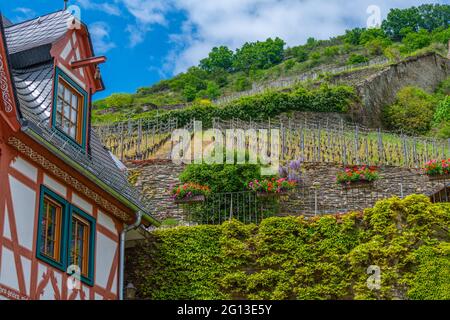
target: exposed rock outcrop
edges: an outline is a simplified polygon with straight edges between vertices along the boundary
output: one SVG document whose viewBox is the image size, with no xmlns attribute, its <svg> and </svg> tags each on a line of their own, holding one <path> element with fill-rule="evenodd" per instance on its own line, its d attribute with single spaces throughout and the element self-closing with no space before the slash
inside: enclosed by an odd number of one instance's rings
<svg viewBox="0 0 450 320">
<path fill-rule="evenodd" d="M 399 90 L 406 86 L 413 86 L 421 88 L 429 92 L 433 92 L 441 82 L 450 76 L 450 60 L 435 53 L 428 53 L 422 55 L 411 57 L 395 64 L 389 66 L 371 75 L 356 85 L 357 92 L 361 99 L 361 103 L 354 107 L 351 111 L 351 115 L 354 120 L 362 123 L 367 126 L 380 127 L 382 111 L 383 107 L 394 103 L 396 99 L 396 95 Z"/>
</svg>

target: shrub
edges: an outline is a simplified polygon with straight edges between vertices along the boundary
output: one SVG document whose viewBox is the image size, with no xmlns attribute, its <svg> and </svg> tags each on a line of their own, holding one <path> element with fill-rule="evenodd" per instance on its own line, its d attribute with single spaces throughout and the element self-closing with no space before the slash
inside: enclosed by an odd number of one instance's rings
<svg viewBox="0 0 450 320">
<path fill-rule="evenodd" d="M 212 193 L 227 192 L 237 192 L 246 190 L 247 184 L 248 181 L 261 178 L 261 169 L 260 165 L 254 164 L 189 164 L 180 175 L 179 178 L 182 183 L 195 183 L 207 186 L 210 188 Z"/>
<path fill-rule="evenodd" d="M 326 47 L 324 50 L 324 55 L 327 57 L 333 57 L 339 54 L 340 53 L 340 49 L 339 46 L 329 46 L 331 47 Z"/>
<path fill-rule="evenodd" d="M 282 92 L 274 91 L 240 98 L 222 107 L 211 105 L 197 105 L 167 112 L 159 116 L 160 121 L 166 121 L 170 118 L 176 118 L 179 125 L 184 125 L 194 118 L 202 122 L 205 127 L 210 126 L 214 117 L 225 119 L 231 119 L 235 118 L 243 120 L 264 120 L 270 117 L 274 117 L 289 111 L 341 112 L 345 112 L 351 104 L 355 102 L 357 98 L 353 88 L 346 86 L 334 86 L 322 85 L 321 87 L 310 90 L 303 88 L 298 88 L 291 92 Z"/>
<path fill-rule="evenodd" d="M 252 88 L 252 83 L 244 74 L 236 79 L 234 86 L 235 91 L 241 92 L 244 91 L 248 90 Z"/>
<path fill-rule="evenodd" d="M 434 116 L 434 122 L 437 123 L 445 122 L 450 121 L 450 96 L 446 96 L 445 98 L 438 103 Z"/>
<path fill-rule="evenodd" d="M 395 104 L 384 109 L 384 120 L 386 125 L 390 128 L 396 130 L 400 130 L 406 133 L 413 134 L 423 134 L 429 131 L 433 119 L 435 103 L 435 98 L 421 89 L 413 87 L 405 87 L 397 93 L 397 100 Z"/>
<path fill-rule="evenodd" d="M 366 57 L 362 55 L 356 54 L 352 53 L 354 54 L 351 54 L 347 61 L 347 64 L 350 65 L 364 63 L 369 61 L 370 60 Z"/>
</svg>

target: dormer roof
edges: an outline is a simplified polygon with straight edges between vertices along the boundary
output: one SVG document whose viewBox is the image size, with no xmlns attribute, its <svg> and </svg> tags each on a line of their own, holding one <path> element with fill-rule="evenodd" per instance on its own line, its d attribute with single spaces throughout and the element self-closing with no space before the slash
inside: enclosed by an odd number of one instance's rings
<svg viewBox="0 0 450 320">
<path fill-rule="evenodd" d="M 54 43 L 65 35 L 67 31 L 69 23 L 73 17 L 68 11 L 59 11 L 54 13 L 53 13 L 30 20 L 21 23 L 15 24 L 5 27 L 5 34 L 8 45 L 9 54 L 11 55 L 45 45 Z"/>
</svg>

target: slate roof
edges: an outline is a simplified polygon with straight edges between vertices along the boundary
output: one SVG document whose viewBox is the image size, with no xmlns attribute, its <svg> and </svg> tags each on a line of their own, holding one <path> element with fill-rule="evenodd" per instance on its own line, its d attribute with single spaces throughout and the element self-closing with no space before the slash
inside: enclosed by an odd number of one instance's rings
<svg viewBox="0 0 450 320">
<path fill-rule="evenodd" d="M 17 24 L 12 25 L 5 28 L 5 34 L 8 45 L 9 54 L 13 54 L 44 45 L 53 43 L 65 35 L 69 22 L 74 17 L 67 11 L 60 11 Z"/>
<path fill-rule="evenodd" d="M 9 26 L 4 28 L 11 64 L 11 71 L 22 117 L 27 121 L 30 128 L 72 158 L 85 169 L 91 172 L 116 191 L 120 193 L 145 213 L 149 214 L 149 210 L 145 206 L 141 200 L 141 195 L 128 183 L 126 173 L 121 170 L 109 152 L 103 145 L 93 129 L 90 130 L 89 154 L 80 151 L 80 147 L 58 131 L 51 128 L 49 124 L 51 114 L 54 67 L 54 62 L 49 53 L 52 43 L 62 38 L 67 30 L 67 22 L 71 15 L 64 10 L 22 23 Z M 32 64 L 26 67 L 21 66 Z"/>
</svg>

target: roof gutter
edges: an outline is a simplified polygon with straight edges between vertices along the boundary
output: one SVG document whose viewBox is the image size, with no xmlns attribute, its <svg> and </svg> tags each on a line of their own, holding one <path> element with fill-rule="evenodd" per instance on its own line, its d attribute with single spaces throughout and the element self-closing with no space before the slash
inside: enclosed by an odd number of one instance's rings
<svg viewBox="0 0 450 320">
<path fill-rule="evenodd" d="M 26 126 L 21 129 L 25 132 L 35 140 L 44 146 L 56 155 L 62 160 L 81 173 L 108 193 L 112 195 L 129 208 L 136 212 L 142 212 L 142 220 L 143 220 L 157 227 L 159 227 L 161 223 L 156 219 L 149 214 L 145 212 L 142 208 L 131 201 L 97 177 L 94 174 L 87 170 L 56 147 L 47 141 L 37 133 L 29 127 Z"/>
<path fill-rule="evenodd" d="M 125 243 L 126 233 L 131 230 L 138 228 L 141 223 L 141 221 L 143 216 L 141 211 L 140 210 L 137 214 L 135 223 L 131 225 L 125 226 L 121 233 L 120 234 L 120 248 L 119 271 L 119 300 L 123 300 L 124 288 L 124 280 L 125 258 Z"/>
</svg>

